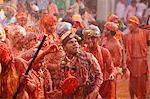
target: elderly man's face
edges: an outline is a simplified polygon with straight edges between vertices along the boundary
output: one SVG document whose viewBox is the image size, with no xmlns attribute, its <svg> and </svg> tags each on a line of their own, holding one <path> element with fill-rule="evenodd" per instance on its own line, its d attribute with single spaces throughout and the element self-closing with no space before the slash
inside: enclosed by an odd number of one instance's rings
<svg viewBox="0 0 150 99">
<path fill-rule="evenodd" d="M 56 30 L 56 25 L 52 25 L 46 24 L 48 25 L 45 25 L 46 32 L 48 35 L 55 32 Z"/>
<path fill-rule="evenodd" d="M 64 50 L 71 54 L 76 54 L 79 50 L 79 45 L 77 41 L 77 39 L 73 38 L 69 40 L 66 44 L 65 46 L 64 44 Z"/>
<path fill-rule="evenodd" d="M 96 47 L 99 42 L 99 37 L 97 37 L 86 35 L 84 38 L 84 43 L 88 45 L 86 46 L 90 49 L 94 47 Z"/>
<path fill-rule="evenodd" d="M 84 43 L 87 44 L 87 45 L 89 48 L 93 46 L 93 43 L 94 37 L 92 37 L 88 35 L 84 35 Z"/>
<path fill-rule="evenodd" d="M 138 25 L 134 23 L 128 22 L 128 26 L 130 31 L 132 31 L 137 30 L 135 29 L 139 26 Z"/>
</svg>

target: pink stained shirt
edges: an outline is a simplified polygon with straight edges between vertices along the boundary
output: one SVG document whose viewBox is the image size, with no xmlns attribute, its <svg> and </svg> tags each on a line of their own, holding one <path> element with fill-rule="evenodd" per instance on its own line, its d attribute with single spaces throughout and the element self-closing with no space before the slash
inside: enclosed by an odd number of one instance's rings
<svg viewBox="0 0 150 99">
<path fill-rule="evenodd" d="M 129 5 L 126 10 L 125 13 L 124 18 L 125 22 L 126 22 L 129 16 L 135 16 L 136 12 L 136 7 L 135 7 L 131 5 Z"/>
<path fill-rule="evenodd" d="M 52 3 L 48 5 L 48 10 L 49 14 L 55 15 L 53 14 L 58 13 L 58 9 L 56 5 L 57 4 Z"/>
</svg>

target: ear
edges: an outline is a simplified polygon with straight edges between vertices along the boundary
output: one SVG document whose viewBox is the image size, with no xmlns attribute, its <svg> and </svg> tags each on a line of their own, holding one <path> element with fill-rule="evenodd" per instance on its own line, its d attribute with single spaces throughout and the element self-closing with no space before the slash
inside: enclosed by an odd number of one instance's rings
<svg viewBox="0 0 150 99">
<path fill-rule="evenodd" d="M 65 52 L 67 49 L 65 45 L 64 45 L 62 45 Z"/>
</svg>

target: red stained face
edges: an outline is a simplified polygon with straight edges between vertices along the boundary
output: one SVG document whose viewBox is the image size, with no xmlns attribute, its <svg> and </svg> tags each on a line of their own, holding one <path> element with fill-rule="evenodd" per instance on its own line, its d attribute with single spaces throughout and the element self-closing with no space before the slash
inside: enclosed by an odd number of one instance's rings
<svg viewBox="0 0 150 99">
<path fill-rule="evenodd" d="M 79 45 L 77 41 L 77 39 L 73 38 L 69 40 L 64 47 L 65 50 L 71 54 L 74 54 L 78 52 L 79 50 Z"/>
</svg>

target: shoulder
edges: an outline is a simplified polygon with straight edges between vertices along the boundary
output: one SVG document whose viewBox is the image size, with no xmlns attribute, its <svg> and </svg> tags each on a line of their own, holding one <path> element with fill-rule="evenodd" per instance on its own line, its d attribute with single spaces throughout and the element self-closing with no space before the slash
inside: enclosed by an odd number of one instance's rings
<svg viewBox="0 0 150 99">
<path fill-rule="evenodd" d="M 19 66 L 22 65 L 27 65 L 29 63 L 23 59 L 19 57 L 15 57 L 14 60 L 15 64 Z"/>
<path fill-rule="evenodd" d="M 145 29 L 139 29 L 139 32 L 143 35 L 148 36 L 150 32 L 149 30 Z"/>
<path fill-rule="evenodd" d="M 92 53 L 87 52 L 83 50 L 82 49 L 79 53 L 79 57 L 84 58 L 82 57 L 86 58 L 89 58 L 91 54 Z"/>
<path fill-rule="evenodd" d="M 150 8 L 148 8 L 147 11 L 150 12 Z"/>
<path fill-rule="evenodd" d="M 24 60 L 21 58 L 16 57 L 15 59 L 14 57 L 14 61 L 15 67 L 18 73 L 24 73 L 26 71 L 28 63 Z"/>
<path fill-rule="evenodd" d="M 131 9 L 132 7 L 133 6 L 129 5 L 128 4 L 127 9 Z"/>
<path fill-rule="evenodd" d="M 148 6 L 146 4 L 142 3 L 141 7 L 142 6 L 145 10 Z"/>
<path fill-rule="evenodd" d="M 93 54 L 82 50 L 79 54 L 80 59 L 90 61 L 92 58 L 93 60 L 94 55 Z"/>
<path fill-rule="evenodd" d="M 104 53 L 108 54 L 109 52 L 110 51 L 106 48 L 102 47 L 100 47 L 103 55 L 103 53 Z"/>
<path fill-rule="evenodd" d="M 142 33 L 148 32 L 146 31 L 148 30 L 139 28 L 139 32 Z"/>
<path fill-rule="evenodd" d="M 131 35 L 131 33 L 129 32 L 124 35 L 125 38 Z"/>
<path fill-rule="evenodd" d="M 108 49 L 103 47 L 101 47 L 101 50 L 103 58 L 111 56 L 111 55 Z"/>
<path fill-rule="evenodd" d="M 137 7 L 141 6 L 141 3 L 137 3 L 136 6 Z"/>
<path fill-rule="evenodd" d="M 119 41 L 115 36 L 112 41 L 114 42 L 112 43 L 118 43 Z"/>
<path fill-rule="evenodd" d="M 52 3 L 53 6 L 58 6 L 54 3 Z"/>
</svg>

